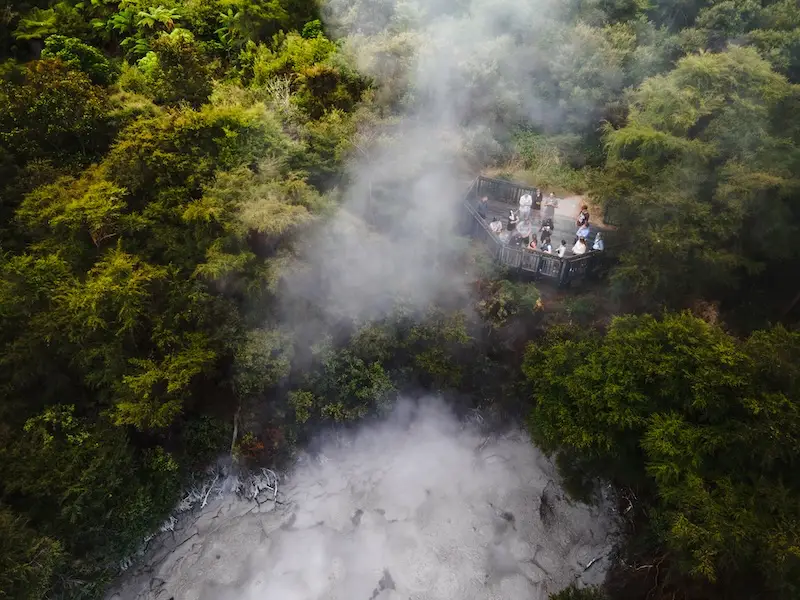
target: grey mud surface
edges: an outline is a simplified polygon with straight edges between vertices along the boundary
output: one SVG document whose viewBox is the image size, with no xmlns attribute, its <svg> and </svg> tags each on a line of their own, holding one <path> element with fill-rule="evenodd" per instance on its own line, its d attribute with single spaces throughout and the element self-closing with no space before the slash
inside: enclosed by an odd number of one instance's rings
<svg viewBox="0 0 800 600">
<path fill-rule="evenodd" d="M 153 540 L 143 558 L 125 574 L 106 600 L 491 600 L 540 600 L 575 581 L 579 586 L 603 582 L 613 548 L 615 525 L 608 500 L 595 507 L 570 502 L 560 488 L 554 466 L 521 434 L 488 437 L 455 421 L 445 409 L 428 407 L 362 432 L 354 438 L 328 445 L 316 458 L 305 457 L 280 484 L 277 504 L 267 492 L 254 502 L 231 494 L 209 500 L 208 505 L 181 518 L 173 530 Z"/>
</svg>

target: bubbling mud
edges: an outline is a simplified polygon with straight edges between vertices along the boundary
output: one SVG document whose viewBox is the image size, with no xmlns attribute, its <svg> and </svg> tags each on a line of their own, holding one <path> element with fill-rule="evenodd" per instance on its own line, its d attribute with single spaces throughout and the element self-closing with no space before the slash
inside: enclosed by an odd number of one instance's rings
<svg viewBox="0 0 800 600">
<path fill-rule="evenodd" d="M 243 500 L 232 494 L 217 497 L 154 543 L 136 569 L 131 570 L 109 598 L 115 600 L 303 600 L 541 600 L 574 582 L 580 586 L 603 581 L 613 547 L 615 527 L 610 501 L 600 499 L 595 507 L 569 501 L 561 489 L 555 467 L 520 432 L 490 435 L 460 421 L 438 400 L 402 404 L 389 419 L 341 439 L 323 444 L 320 454 L 302 457 L 281 484 L 277 502 L 267 493 L 259 503 Z"/>
</svg>

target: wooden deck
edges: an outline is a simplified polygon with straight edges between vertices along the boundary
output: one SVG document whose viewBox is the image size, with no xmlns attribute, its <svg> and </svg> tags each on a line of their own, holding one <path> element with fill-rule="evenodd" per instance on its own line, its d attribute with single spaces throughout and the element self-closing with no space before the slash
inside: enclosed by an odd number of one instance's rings
<svg viewBox="0 0 800 600">
<path fill-rule="evenodd" d="M 538 279 L 552 280 L 562 287 L 585 279 L 599 263 L 601 252 L 590 251 L 582 255 L 574 255 L 571 250 L 575 240 L 576 228 L 574 216 L 561 214 L 545 208 L 532 210 L 530 220 L 537 235 L 543 219 L 552 213 L 554 228 L 552 235 L 553 249 L 558 248 L 562 239 L 567 242 L 568 252 L 562 259 L 553 254 L 529 250 L 512 243 L 505 243 L 489 229 L 489 224 L 495 216 L 506 226 L 510 209 L 518 210 L 520 196 L 534 191 L 529 186 L 501 180 L 479 177 L 473 182 L 464 199 L 464 206 L 468 215 L 465 224 L 469 235 L 484 242 L 497 261 L 508 268 L 517 269 Z M 606 232 L 610 229 L 601 223 L 590 222 L 590 236 L 587 240 L 590 248 L 597 232 Z M 478 200 L 485 195 L 489 200 L 486 220 L 477 213 Z"/>
</svg>

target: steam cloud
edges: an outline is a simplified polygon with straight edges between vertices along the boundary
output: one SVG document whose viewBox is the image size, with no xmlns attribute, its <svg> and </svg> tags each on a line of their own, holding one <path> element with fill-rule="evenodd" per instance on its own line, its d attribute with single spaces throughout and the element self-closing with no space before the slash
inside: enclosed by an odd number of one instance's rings
<svg viewBox="0 0 800 600">
<path fill-rule="evenodd" d="M 191 600 L 490 600 L 544 600 L 549 594 L 574 582 L 595 583 L 602 580 L 611 548 L 613 524 L 607 507 L 591 508 L 564 500 L 553 465 L 536 450 L 522 433 L 486 437 L 477 428 L 460 423 L 439 401 L 428 399 L 420 403 L 401 403 L 390 418 L 351 437 L 325 444 L 319 456 L 302 460 L 283 488 L 286 504 L 263 512 L 242 509 L 243 502 L 225 499 L 210 504 L 195 523 L 188 523 L 174 542 L 177 547 L 164 557 L 154 556 L 142 579 L 131 579 L 112 599 Z"/>
<path fill-rule="evenodd" d="M 465 250 L 452 230 L 459 213 L 457 204 L 482 165 L 499 150 L 499 142 L 509 135 L 508 127 L 522 120 L 539 124 L 558 122 L 560 109 L 556 103 L 542 100 L 535 73 L 546 63 L 565 59 L 571 52 L 569 43 L 549 46 L 552 54 L 543 58 L 533 42 L 553 29 L 554 4 L 549 0 L 472 0 L 422 1 L 330 0 L 325 7 L 326 23 L 335 35 L 346 37 L 345 50 L 355 57 L 360 70 L 377 80 L 383 103 L 394 101 L 405 116 L 375 139 L 360 141 L 358 158 L 351 166 L 342 210 L 309 247 L 308 262 L 316 267 L 290 281 L 290 305 L 297 297 L 324 298 L 329 313 L 367 319 L 386 315 L 398 300 L 416 307 L 460 293 L 464 287 L 449 265 L 454 255 Z"/>
</svg>

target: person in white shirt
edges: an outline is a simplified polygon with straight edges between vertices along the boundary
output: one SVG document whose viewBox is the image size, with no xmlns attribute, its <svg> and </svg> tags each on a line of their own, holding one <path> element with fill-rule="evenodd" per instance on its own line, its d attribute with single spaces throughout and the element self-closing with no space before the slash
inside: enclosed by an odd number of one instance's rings
<svg viewBox="0 0 800 600">
<path fill-rule="evenodd" d="M 573 247 L 572 252 L 576 255 L 581 255 L 587 252 L 587 246 L 584 238 L 580 237 Z"/>
<path fill-rule="evenodd" d="M 529 218 L 531 211 L 533 203 L 533 199 L 531 195 L 527 192 L 519 199 L 519 215 L 521 219 L 526 220 Z"/>
<path fill-rule="evenodd" d="M 503 226 L 501 221 L 495 217 L 494 217 L 491 222 L 489 226 L 491 231 L 498 234 L 503 230 Z"/>
<path fill-rule="evenodd" d="M 598 251 L 603 251 L 604 249 L 604 241 L 601 236 L 601 234 L 599 231 L 596 235 L 593 245 L 593 250 Z"/>
<path fill-rule="evenodd" d="M 576 232 L 576 238 L 581 238 L 588 239 L 590 235 L 590 229 L 588 224 L 582 224 Z"/>
<path fill-rule="evenodd" d="M 562 240 L 560 245 L 556 252 L 556 253 L 560 259 L 564 257 L 567 250 L 567 244 L 566 240 Z"/>
</svg>

